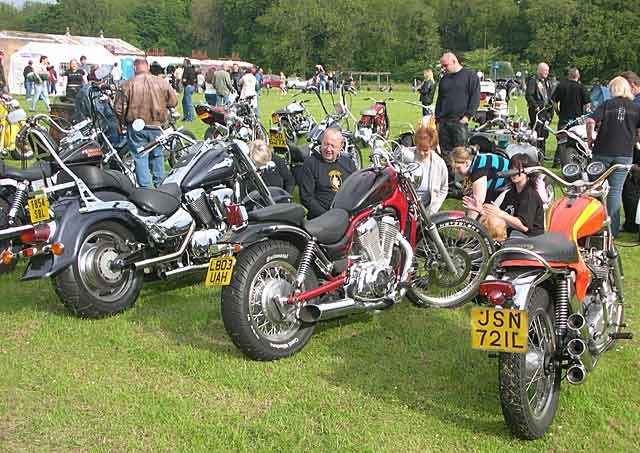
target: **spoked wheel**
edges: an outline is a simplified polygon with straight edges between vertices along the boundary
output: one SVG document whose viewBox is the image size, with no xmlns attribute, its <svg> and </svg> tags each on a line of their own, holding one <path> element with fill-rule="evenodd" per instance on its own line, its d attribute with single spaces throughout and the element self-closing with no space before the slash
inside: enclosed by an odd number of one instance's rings
<svg viewBox="0 0 640 453">
<path fill-rule="evenodd" d="M 117 223 L 108 221 L 95 224 L 85 234 L 74 263 L 53 279 L 56 293 L 66 307 L 76 314 L 82 317 L 99 318 L 114 314 L 130 308 L 135 303 L 142 286 L 142 275 L 130 269 L 114 269 L 111 264 L 124 252 L 120 251 L 127 241 L 134 241 L 133 234 L 125 227 Z"/>
<path fill-rule="evenodd" d="M 303 323 L 296 318 L 297 306 L 280 301 L 292 293 L 293 285 L 296 278 L 299 250 L 291 244 L 281 241 L 269 241 L 252 246 L 238 255 L 230 285 L 223 288 L 221 300 L 222 316 L 225 328 L 236 346 L 245 354 L 255 360 L 275 360 L 289 356 L 297 352 L 305 346 L 313 332 L 315 325 Z M 306 290 L 317 286 L 317 279 L 311 271 L 304 285 Z"/>
<path fill-rule="evenodd" d="M 295 143 L 297 142 L 297 135 L 293 126 L 289 120 L 283 118 L 280 122 L 282 129 L 287 140 L 287 141 Z"/>
<path fill-rule="evenodd" d="M 264 141 L 268 146 L 269 143 L 269 139 L 268 134 L 266 130 L 263 125 L 259 122 L 258 121 L 255 125 L 254 123 L 253 130 L 254 140 L 260 140 Z"/>
<path fill-rule="evenodd" d="M 456 268 L 456 274 L 451 271 L 425 231 L 416 246 L 414 276 L 412 282 L 413 287 L 408 290 L 407 296 L 412 303 L 421 307 L 430 306 L 445 308 L 455 307 L 463 304 L 474 296 L 480 283 L 487 273 L 486 264 L 494 249 L 490 236 L 484 227 L 475 220 L 468 218 L 445 220 L 437 224 L 437 230 Z"/>
<path fill-rule="evenodd" d="M 556 350 L 553 309 L 549 295 L 545 289 L 537 287 L 527 307 L 528 327 L 528 336 L 527 353 L 501 353 L 499 361 L 500 398 L 504 419 L 515 436 L 524 439 L 536 439 L 542 437 L 552 422 L 557 409 L 560 391 L 561 375 L 561 368 L 559 363 L 552 359 Z"/>
<path fill-rule="evenodd" d="M 356 167 L 356 170 L 359 170 L 365 167 L 364 158 L 362 150 L 355 144 L 350 144 L 346 151 L 351 159 L 352 159 Z"/>
</svg>

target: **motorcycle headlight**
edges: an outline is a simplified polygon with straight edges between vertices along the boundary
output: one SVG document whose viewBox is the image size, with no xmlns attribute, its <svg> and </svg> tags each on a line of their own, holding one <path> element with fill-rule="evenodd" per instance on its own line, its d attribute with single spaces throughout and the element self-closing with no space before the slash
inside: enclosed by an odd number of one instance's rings
<svg viewBox="0 0 640 453">
<path fill-rule="evenodd" d="M 251 137 L 251 131 L 249 128 L 245 127 L 241 127 L 238 132 L 239 137 L 243 140 L 249 140 Z"/>
<path fill-rule="evenodd" d="M 279 122 L 279 118 L 278 114 L 274 112 L 274 113 L 271 114 L 271 120 L 272 124 L 278 124 Z"/>
<path fill-rule="evenodd" d="M 415 162 L 415 149 L 413 148 L 403 146 L 399 146 L 396 152 L 398 160 L 403 163 L 407 164 Z"/>
</svg>

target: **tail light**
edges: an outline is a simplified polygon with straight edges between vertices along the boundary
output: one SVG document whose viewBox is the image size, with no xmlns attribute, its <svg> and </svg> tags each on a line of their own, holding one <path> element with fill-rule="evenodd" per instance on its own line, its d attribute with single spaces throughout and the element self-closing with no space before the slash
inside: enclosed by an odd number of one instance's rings
<svg viewBox="0 0 640 453">
<path fill-rule="evenodd" d="M 278 124 L 279 122 L 279 117 L 277 113 L 272 113 L 271 116 L 271 120 L 272 124 Z"/>
<path fill-rule="evenodd" d="M 515 294 L 515 288 L 511 282 L 502 280 L 488 280 L 481 283 L 479 287 L 479 294 L 485 297 L 490 304 L 495 305 L 504 305 L 504 301 L 511 299 Z"/>
<path fill-rule="evenodd" d="M 47 223 L 44 223 L 36 225 L 31 229 L 20 232 L 20 239 L 22 243 L 27 244 L 35 244 L 45 242 L 47 242 L 49 238 L 51 233 L 51 229 Z"/>
<path fill-rule="evenodd" d="M 238 227 L 243 225 L 247 222 L 248 218 L 247 212 L 243 205 L 238 205 L 234 204 L 230 204 L 226 206 L 227 213 L 226 218 L 227 222 L 230 226 L 234 226 Z"/>
</svg>

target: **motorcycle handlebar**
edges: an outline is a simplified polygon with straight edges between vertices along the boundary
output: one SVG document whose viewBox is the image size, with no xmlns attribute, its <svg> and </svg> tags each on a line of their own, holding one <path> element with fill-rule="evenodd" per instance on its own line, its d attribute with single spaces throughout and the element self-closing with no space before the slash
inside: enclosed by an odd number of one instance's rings
<svg viewBox="0 0 640 453">
<path fill-rule="evenodd" d="M 589 188 L 596 187 L 602 184 L 611 174 L 617 170 L 629 170 L 635 172 L 640 172 L 640 166 L 633 164 L 629 165 L 621 164 L 615 164 L 609 168 L 599 177 L 594 182 L 589 182 L 580 180 L 575 182 L 569 182 L 560 177 L 548 169 L 542 166 L 528 167 L 521 170 L 513 169 L 497 173 L 497 177 L 502 178 L 508 178 L 520 174 L 524 174 L 528 175 L 538 173 L 542 173 L 561 185 L 567 187 L 582 187 Z"/>
</svg>

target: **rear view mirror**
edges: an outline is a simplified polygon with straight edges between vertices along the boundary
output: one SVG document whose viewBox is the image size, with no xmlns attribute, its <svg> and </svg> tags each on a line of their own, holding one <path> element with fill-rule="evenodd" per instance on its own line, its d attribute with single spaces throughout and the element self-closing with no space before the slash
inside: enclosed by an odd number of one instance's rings
<svg viewBox="0 0 640 453">
<path fill-rule="evenodd" d="M 22 121 L 26 120 L 27 116 L 25 111 L 23 109 L 19 109 L 17 110 L 11 111 L 7 116 L 7 121 L 11 124 L 17 124 Z"/>
<path fill-rule="evenodd" d="M 134 131 L 138 132 L 142 131 L 145 127 L 146 126 L 145 121 L 139 118 L 135 120 L 134 120 L 132 124 L 132 127 Z"/>
</svg>

